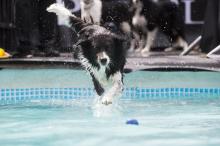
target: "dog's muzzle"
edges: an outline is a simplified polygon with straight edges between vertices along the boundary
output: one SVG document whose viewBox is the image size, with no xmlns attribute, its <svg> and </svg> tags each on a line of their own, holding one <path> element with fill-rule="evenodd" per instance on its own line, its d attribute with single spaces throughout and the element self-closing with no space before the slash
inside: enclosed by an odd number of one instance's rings
<svg viewBox="0 0 220 146">
<path fill-rule="evenodd" d="M 109 60 L 110 60 L 108 56 L 105 52 L 101 52 L 97 54 L 98 61 L 102 66 L 106 66 L 109 62 Z"/>
<path fill-rule="evenodd" d="M 106 65 L 107 63 L 107 58 L 104 58 L 100 60 L 100 61 L 102 65 Z"/>
</svg>

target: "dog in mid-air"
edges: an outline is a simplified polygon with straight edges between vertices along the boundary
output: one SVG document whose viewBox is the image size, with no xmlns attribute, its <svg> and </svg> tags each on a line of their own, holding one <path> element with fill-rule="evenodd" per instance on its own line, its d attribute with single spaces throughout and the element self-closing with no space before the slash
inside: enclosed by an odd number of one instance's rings
<svg viewBox="0 0 220 146">
<path fill-rule="evenodd" d="M 122 37 L 115 34 L 103 27 L 95 24 L 84 22 L 82 19 L 78 18 L 62 5 L 60 4 L 51 4 L 47 9 L 48 12 L 52 12 L 67 19 L 65 21 L 69 21 L 69 27 L 76 31 L 78 36 L 78 42 L 74 45 L 77 51 L 77 56 L 80 61 L 82 66 L 86 69 L 91 76 L 94 84 L 95 89 L 97 93 L 100 97 L 102 103 L 106 105 L 112 104 L 114 97 L 120 96 L 122 92 L 123 88 L 123 71 L 126 60 L 126 54 L 124 44 L 126 40 Z"/>
<path fill-rule="evenodd" d="M 187 49 L 188 45 L 186 41 L 185 42 L 184 31 L 184 22 L 179 9 L 179 4 L 178 0 L 133 0 L 132 13 L 132 23 L 135 36 L 136 40 L 138 40 L 139 44 L 138 47 L 137 52 L 141 51 L 143 53 L 148 52 L 150 51 L 156 36 L 158 30 L 162 31 L 167 37 L 168 35 L 168 40 L 172 43 L 171 47 L 166 49 L 167 51 L 172 50 L 178 48 L 185 49 L 183 50 Z M 131 48 L 135 48 L 135 45 L 134 47 Z"/>
</svg>

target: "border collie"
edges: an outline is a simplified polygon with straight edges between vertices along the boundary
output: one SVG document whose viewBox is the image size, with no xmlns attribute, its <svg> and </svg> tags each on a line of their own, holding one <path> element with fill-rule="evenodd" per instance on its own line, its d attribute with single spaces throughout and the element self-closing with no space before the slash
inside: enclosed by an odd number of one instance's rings
<svg viewBox="0 0 220 146">
<path fill-rule="evenodd" d="M 121 31 L 124 33 L 130 33 L 131 30 L 130 25 L 131 20 L 130 13 L 130 7 L 132 3 L 132 1 L 130 0 L 116 0 L 118 1 L 112 0 L 81 0 L 81 19 L 87 22 L 98 24 L 107 28 L 108 29 L 116 31 L 114 32 Z"/>
<path fill-rule="evenodd" d="M 133 0 L 133 4 L 132 8 L 133 14 L 132 22 L 134 33 L 135 38 L 139 41 L 139 45 L 137 50 L 135 51 L 141 51 L 141 53 L 149 52 L 150 51 L 156 36 L 158 30 L 162 31 L 166 36 L 168 36 L 169 41 L 172 43 L 172 47 L 165 49 L 168 51 L 172 50 L 176 48 L 181 48 L 185 50 L 188 46 L 185 40 L 184 33 L 184 22 L 179 9 L 179 4 L 178 0 Z"/>
<path fill-rule="evenodd" d="M 51 4 L 47 9 L 48 12 L 53 12 L 69 21 L 69 26 L 73 29 L 78 33 L 78 42 L 74 45 L 77 50 L 78 58 L 80 60 L 81 64 L 88 72 L 91 75 L 94 86 L 97 93 L 100 97 L 102 103 L 106 105 L 111 104 L 114 97 L 120 96 L 123 89 L 123 71 L 126 60 L 125 55 L 126 55 L 125 50 L 124 43 L 126 40 L 122 37 L 115 34 L 103 27 L 92 23 L 87 23 L 73 15 L 68 9 L 59 4 Z"/>
</svg>

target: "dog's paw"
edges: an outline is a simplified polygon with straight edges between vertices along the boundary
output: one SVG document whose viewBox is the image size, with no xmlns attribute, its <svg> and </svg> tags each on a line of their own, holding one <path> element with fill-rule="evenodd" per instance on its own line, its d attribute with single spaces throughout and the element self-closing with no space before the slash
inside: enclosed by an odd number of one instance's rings
<svg viewBox="0 0 220 146">
<path fill-rule="evenodd" d="M 136 50 L 135 48 L 135 53 L 137 53 L 141 52 L 142 48 L 137 48 Z"/>
<path fill-rule="evenodd" d="M 141 51 L 142 54 L 150 52 L 150 48 L 145 48 L 142 50 Z"/>
<path fill-rule="evenodd" d="M 112 98 L 107 97 L 103 97 L 102 100 L 102 104 L 107 105 L 112 104 Z"/>
</svg>

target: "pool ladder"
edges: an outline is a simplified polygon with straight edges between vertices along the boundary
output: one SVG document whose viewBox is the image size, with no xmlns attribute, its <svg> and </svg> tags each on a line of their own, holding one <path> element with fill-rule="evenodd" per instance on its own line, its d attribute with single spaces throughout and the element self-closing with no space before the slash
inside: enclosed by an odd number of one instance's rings
<svg viewBox="0 0 220 146">
<path fill-rule="evenodd" d="M 182 52 L 181 52 L 180 56 L 184 56 L 188 54 L 199 44 L 202 39 L 202 36 L 197 37 L 190 45 L 189 45 L 187 49 Z M 214 53 L 218 52 L 219 50 L 220 52 L 220 45 L 219 45 L 211 51 L 205 56 L 208 58 L 212 58 Z"/>
</svg>

